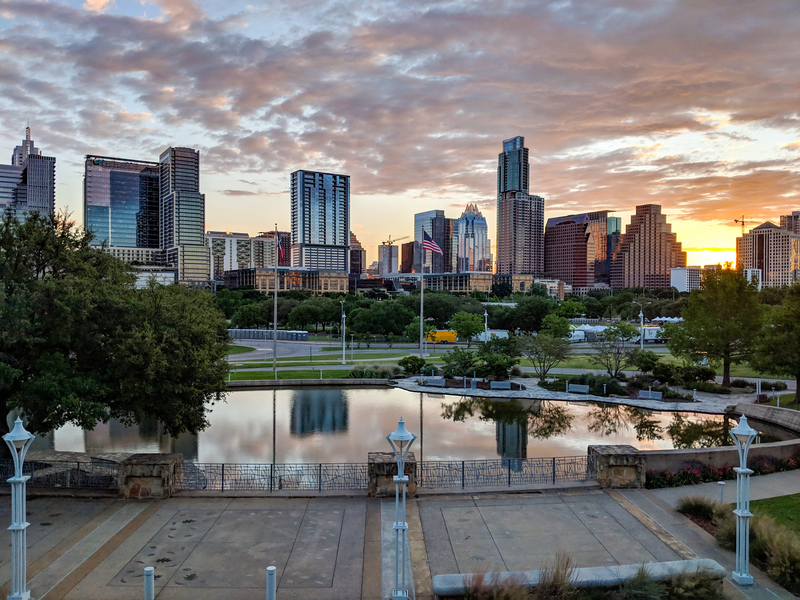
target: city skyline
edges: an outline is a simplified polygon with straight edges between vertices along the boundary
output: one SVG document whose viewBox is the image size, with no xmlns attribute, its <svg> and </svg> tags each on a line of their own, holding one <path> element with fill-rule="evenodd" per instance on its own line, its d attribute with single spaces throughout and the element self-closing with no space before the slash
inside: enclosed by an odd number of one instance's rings
<svg viewBox="0 0 800 600">
<path fill-rule="evenodd" d="M 384 3 L 371 8 L 345 0 L 328 3 L 307 20 L 307 6 L 277 2 L 256 9 L 237 2 L 65 0 L 61 2 L 6 2 L 0 15 L 0 42 L 10 57 L 4 65 L 1 144 L 9 151 L 17 145 L 28 119 L 44 154 L 58 158 L 57 205 L 81 220 L 83 156 L 156 156 L 170 145 L 197 148 L 204 157 L 202 188 L 207 197 L 207 230 L 256 231 L 289 224 L 287 173 L 300 169 L 351 174 L 353 226 L 373 262 L 382 238 L 411 234 L 410 214 L 436 209 L 455 210 L 474 202 L 496 232 L 494 159 L 498 140 L 524 135 L 531 152 L 530 192 L 546 198 L 545 218 L 610 209 L 627 224 L 636 204 L 662 204 L 693 265 L 732 259 L 741 216 L 753 227 L 798 209 L 800 154 L 796 103 L 798 80 L 794 37 L 800 17 L 792 3 L 618 3 L 581 8 L 563 4 L 508 2 L 490 9 L 477 2 Z"/>
</svg>

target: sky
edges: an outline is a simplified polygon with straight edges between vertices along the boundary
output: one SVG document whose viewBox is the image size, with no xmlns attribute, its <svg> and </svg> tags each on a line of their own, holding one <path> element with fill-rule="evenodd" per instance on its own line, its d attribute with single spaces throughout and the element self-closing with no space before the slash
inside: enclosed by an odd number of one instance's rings
<svg viewBox="0 0 800 600">
<path fill-rule="evenodd" d="M 458 217 L 468 203 L 476 203 L 487 218 L 493 244 L 496 225 L 496 166 L 503 139 L 522 134 L 531 153 L 530 192 L 545 197 L 546 217 L 602 209 L 615 210 L 626 225 L 636 204 L 661 203 L 693 265 L 732 260 L 742 217 L 750 227 L 800 208 L 800 11 L 796 1 L 607 0 L 538 2 L 531 0 L 268 0 L 259 2 L 184 0 L 0 0 L 0 148 L 10 157 L 28 122 L 43 153 L 57 158 L 57 205 L 82 222 L 83 155 L 91 154 L 153 160 L 170 145 L 200 149 L 207 229 L 248 232 L 290 228 L 289 173 L 300 168 L 351 175 L 351 227 L 374 260 L 381 240 L 413 235 L 413 213 L 444 208 L 448 217 Z"/>
</svg>

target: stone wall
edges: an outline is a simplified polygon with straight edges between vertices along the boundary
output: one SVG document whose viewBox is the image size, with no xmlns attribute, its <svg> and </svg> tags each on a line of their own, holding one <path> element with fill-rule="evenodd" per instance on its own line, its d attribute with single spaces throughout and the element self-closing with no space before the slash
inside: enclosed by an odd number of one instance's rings
<svg viewBox="0 0 800 600">
<path fill-rule="evenodd" d="M 368 497 L 395 497 L 395 484 L 392 478 L 399 473 L 395 456 L 392 452 L 369 452 L 368 457 L 368 475 L 369 479 L 368 490 Z M 407 492 L 409 496 L 416 495 L 417 491 L 416 472 L 416 460 L 413 452 L 409 452 L 404 468 L 405 475 L 409 477 Z"/>
<path fill-rule="evenodd" d="M 121 462 L 119 466 L 119 490 L 121 495 L 128 499 L 161 498 L 169 498 L 175 492 L 175 480 L 177 467 L 183 464 L 183 454 L 151 454 L 141 453 L 132 455 Z"/>
<path fill-rule="evenodd" d="M 597 457 L 597 481 L 601 487 L 616 488 L 644 487 L 646 471 L 667 471 L 674 472 L 686 468 L 738 466 L 739 459 L 735 445 L 709 448 L 640 451 L 630 446 L 609 446 L 589 446 L 588 453 Z M 748 462 L 758 458 L 787 459 L 800 456 L 800 411 L 763 405 L 739 404 L 728 413 L 732 416 L 745 414 L 754 426 L 763 423 L 780 428 L 789 434 L 794 435 L 794 439 L 771 443 L 752 445 L 748 454 Z"/>
<path fill-rule="evenodd" d="M 589 445 L 588 454 L 596 457 L 597 481 L 601 488 L 641 488 L 645 485 L 646 462 L 642 452 L 629 445 Z"/>
</svg>

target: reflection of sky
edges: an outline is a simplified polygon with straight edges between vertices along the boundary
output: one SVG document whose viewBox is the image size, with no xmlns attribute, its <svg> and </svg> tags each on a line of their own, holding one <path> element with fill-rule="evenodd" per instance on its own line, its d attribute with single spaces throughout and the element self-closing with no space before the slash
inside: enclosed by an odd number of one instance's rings
<svg viewBox="0 0 800 600">
<path fill-rule="evenodd" d="M 272 461 L 273 435 L 273 394 L 275 399 L 276 462 L 366 462 L 368 452 L 389 450 L 384 436 L 395 429 L 399 418 L 403 417 L 409 430 L 419 436 L 412 451 L 426 460 L 460 460 L 498 458 L 497 424 L 493 421 L 481 421 L 479 410 L 462 422 L 442 419 L 443 406 L 457 403 L 461 398 L 454 396 L 422 396 L 422 415 L 420 411 L 421 395 L 398 389 L 328 390 L 238 391 L 230 394 L 226 403 L 218 405 L 210 415 L 211 426 L 197 437 L 197 462 L 258 463 Z M 590 444 L 626 444 L 648 450 L 672 448 L 669 439 L 639 442 L 632 428 L 623 421 L 616 433 L 606 435 L 589 431 L 590 415 L 597 407 L 585 404 L 563 404 L 574 418 L 571 430 L 566 434 L 545 439 L 527 436 L 527 457 L 585 455 Z M 102 426 L 81 440 L 72 427 L 55 432 L 55 450 L 84 450 L 98 452 L 114 450 L 159 452 L 157 438 L 134 429 L 126 430 L 116 427 Z M 649 416 L 664 429 L 669 425 L 672 413 L 653 413 Z M 299 423 L 298 402 L 314 408 L 308 411 L 305 424 Z M 522 409 L 536 410 L 536 402 L 529 401 Z M 703 415 L 702 419 L 717 420 L 722 418 Z M 331 427 L 318 427 L 327 422 Z"/>
</svg>

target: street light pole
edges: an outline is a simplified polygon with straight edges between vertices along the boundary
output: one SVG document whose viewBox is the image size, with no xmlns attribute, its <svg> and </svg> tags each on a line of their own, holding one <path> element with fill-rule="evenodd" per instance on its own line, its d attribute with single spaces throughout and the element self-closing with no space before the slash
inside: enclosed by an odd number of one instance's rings
<svg viewBox="0 0 800 600">
<path fill-rule="evenodd" d="M 632 301 L 632 304 L 636 304 L 640 306 L 640 315 L 639 313 L 640 321 L 640 348 L 643 352 L 644 348 L 644 323 L 643 306 L 640 302 Z M 651 302 L 647 302 L 645 305 L 651 304 Z"/>
<path fill-rule="evenodd" d="M 484 343 L 489 341 L 488 340 L 488 313 L 485 309 L 484 316 L 484 322 L 485 330 Z"/>
<path fill-rule="evenodd" d="M 344 300 L 340 300 L 341 308 L 341 326 L 342 348 L 342 365 L 346 365 L 346 346 L 345 337 L 346 315 L 344 309 Z"/>
<path fill-rule="evenodd" d="M 737 427 L 730 431 L 736 445 L 741 465 L 733 470 L 737 473 L 737 507 L 733 512 L 736 516 L 737 529 L 736 534 L 736 565 L 731 578 L 741 586 L 750 586 L 754 584 L 754 579 L 749 573 L 749 522 L 752 515 L 750 511 L 750 476 L 754 472 L 746 467 L 748 449 L 758 433 L 748 425 L 746 416 L 742 415 Z"/>
<path fill-rule="evenodd" d="M 406 485 L 409 480 L 404 468 L 411 445 L 417 437 L 406 429 L 403 419 L 401 418 L 395 431 L 386 436 L 394 454 L 398 465 L 398 475 L 392 478 L 396 485 L 396 500 L 395 519 L 393 527 L 396 535 L 395 546 L 395 583 L 392 593 L 392 600 L 408 600 L 409 596 L 406 587 L 406 565 L 407 561 L 406 550 L 408 525 L 406 521 Z M 402 506 L 400 502 L 400 487 L 402 483 Z"/>
<path fill-rule="evenodd" d="M 18 416 L 11 432 L 2 437 L 10 449 L 14 463 L 14 476 L 7 481 L 11 484 L 12 523 L 9 529 L 12 534 L 12 593 L 7 596 L 8 600 L 30 600 L 30 591 L 26 589 L 26 574 L 27 558 L 26 531 L 29 524 L 26 520 L 26 482 L 31 477 L 23 475 L 23 467 L 25 456 L 32 443 L 35 436 L 24 429 L 22 421 Z"/>
</svg>

